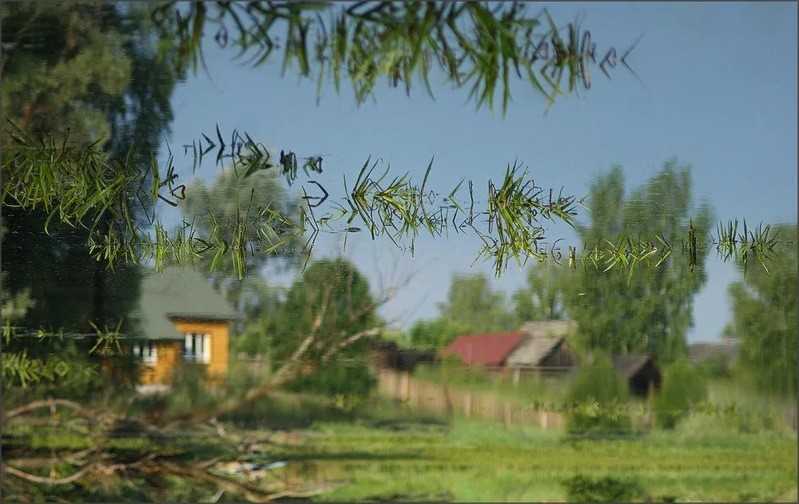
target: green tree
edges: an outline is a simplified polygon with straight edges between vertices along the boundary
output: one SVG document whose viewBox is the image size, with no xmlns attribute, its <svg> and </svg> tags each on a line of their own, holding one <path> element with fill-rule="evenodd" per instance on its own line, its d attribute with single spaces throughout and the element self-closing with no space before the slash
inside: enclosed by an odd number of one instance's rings
<svg viewBox="0 0 799 504">
<path fill-rule="evenodd" d="M 487 277 L 481 273 L 471 275 L 467 274 L 455 274 L 452 278 L 446 301 L 437 305 L 442 320 L 468 328 L 469 332 L 483 332 L 513 329 L 513 319 L 505 306 L 504 293 L 493 290 Z"/>
<path fill-rule="evenodd" d="M 76 144 L 100 141 L 105 158 L 122 160 L 132 146 L 137 152 L 127 169 L 140 170 L 157 149 L 172 119 L 170 97 L 175 84 L 181 77 L 170 60 L 168 44 L 159 44 L 158 35 L 145 8 L 107 4 L 71 3 L 7 3 L 0 6 L 3 27 L 2 92 L 4 128 L 9 131 L 7 119 L 34 136 L 47 135 Z M 24 325 L 89 329 L 87 322 L 91 319 L 100 326 L 123 319 L 137 297 L 140 270 L 132 265 L 109 265 L 91 258 L 89 252 L 90 222 L 79 219 L 71 225 L 52 218 L 41 208 L 17 208 L 4 196 L 3 203 L 4 238 L 3 243 L 3 270 L 8 274 L 3 287 L 13 293 L 27 290 L 35 304 L 23 320 Z M 101 229 L 111 226 L 107 215 L 101 222 Z M 6 155 L 8 142 L 3 142 Z"/>
<path fill-rule="evenodd" d="M 180 207 L 186 222 L 191 222 L 196 229 L 213 240 L 220 240 L 234 247 L 241 246 L 254 236 L 259 236 L 258 247 L 248 249 L 241 264 L 234 263 L 236 256 L 228 254 L 202 255 L 198 258 L 199 268 L 209 273 L 216 288 L 236 307 L 241 310 L 243 291 L 248 289 L 246 277 L 257 276 L 269 259 L 287 259 L 290 266 L 299 255 L 300 242 L 295 235 L 287 236 L 287 228 L 293 228 L 298 218 L 299 201 L 289 193 L 276 171 L 258 171 L 247 176 L 236 169 L 228 168 L 220 173 L 216 179 L 208 186 L 198 178 L 187 188 L 185 203 Z M 266 214 L 281 216 L 277 226 L 266 224 L 261 217 Z"/>
<path fill-rule="evenodd" d="M 474 331 L 467 324 L 456 321 L 441 318 L 437 318 L 432 320 L 419 320 L 415 322 L 409 331 L 411 346 L 418 348 L 437 349 L 443 348 L 457 337 Z"/>
<path fill-rule="evenodd" d="M 750 268 L 744 274 L 743 279 L 730 285 L 729 294 L 732 300 L 733 315 L 732 332 L 740 341 L 740 360 L 762 390 L 794 396 L 797 392 L 797 232 L 797 225 L 775 226 L 781 238 L 777 259 L 769 263 L 769 272 L 756 268 Z"/>
<path fill-rule="evenodd" d="M 647 352 L 666 362 L 682 355 L 687 351 L 686 334 L 692 324 L 693 298 L 706 280 L 705 260 L 710 248 L 690 244 L 691 236 L 705 236 L 709 233 L 711 212 L 706 205 L 695 210 L 692 198 L 692 185 L 689 167 L 670 161 L 643 186 L 635 190 L 625 199 L 622 168 L 616 167 L 596 180 L 590 192 L 591 223 L 577 227 L 584 245 L 589 251 L 609 243 L 620 253 L 607 254 L 598 261 L 597 267 L 578 268 L 571 282 L 566 301 L 566 308 L 572 318 L 578 322 L 583 345 L 588 348 L 598 348 L 613 353 Z M 615 267 L 625 260 L 624 253 L 641 241 L 652 254 L 649 259 L 642 259 L 633 270 L 629 263 L 623 268 Z M 666 244 L 675 247 L 685 246 L 690 253 L 672 253 L 662 260 L 653 251 Z"/>
<path fill-rule="evenodd" d="M 707 386 L 703 377 L 686 359 L 679 359 L 672 363 L 665 369 L 662 386 L 655 398 L 655 411 L 658 427 L 666 429 L 673 429 L 680 420 L 688 414 L 689 409 L 707 398 Z"/>
<path fill-rule="evenodd" d="M 534 266 L 528 270 L 525 286 L 515 291 L 512 296 L 516 322 L 520 325 L 528 321 L 559 320 L 565 317 L 565 309 L 564 300 L 567 277 L 568 272 L 556 264 L 542 263 Z"/>
<path fill-rule="evenodd" d="M 629 432 L 631 428 L 630 412 L 626 409 L 629 402 L 629 395 L 626 383 L 616 371 L 608 357 L 602 351 L 596 351 L 592 356 L 592 360 L 581 367 L 569 386 L 567 397 L 570 408 L 568 414 L 568 429 L 570 433 L 584 435 L 611 435 Z"/>
<path fill-rule="evenodd" d="M 281 366 L 295 354 L 309 335 L 314 333 L 318 336 L 299 365 L 314 367 L 316 372 L 299 378 L 289 384 L 290 388 L 309 390 L 328 394 L 341 393 L 365 394 L 374 382 L 366 366 L 365 357 L 370 344 L 367 335 L 383 325 L 376 312 L 378 305 L 372 294 L 367 280 L 353 265 L 344 259 L 323 259 L 310 264 L 288 290 L 276 313 L 268 317 L 267 325 L 271 330 L 268 346 L 271 350 L 275 368 Z M 342 350 L 333 359 L 332 352 L 338 348 Z"/>
</svg>

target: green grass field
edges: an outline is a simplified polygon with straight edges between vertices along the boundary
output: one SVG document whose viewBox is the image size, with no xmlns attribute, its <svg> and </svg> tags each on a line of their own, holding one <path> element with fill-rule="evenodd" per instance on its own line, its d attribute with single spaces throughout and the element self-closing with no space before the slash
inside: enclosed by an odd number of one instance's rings
<svg viewBox="0 0 799 504">
<path fill-rule="evenodd" d="M 699 424 L 670 432 L 655 432 L 636 438 L 608 440 L 570 440 L 563 433 L 526 427 L 506 428 L 500 425 L 479 421 L 456 420 L 453 426 L 418 426 L 397 430 L 340 424 L 323 424 L 304 432 L 304 440 L 295 448 L 281 454 L 290 462 L 304 467 L 308 476 L 327 481 L 339 481 L 345 484 L 318 499 L 347 501 L 358 500 L 561 501 L 569 499 L 564 481 L 579 474 L 597 478 L 608 476 L 636 483 L 644 491 L 641 500 L 669 501 L 796 501 L 796 436 L 792 433 L 768 431 L 755 434 L 743 434 L 726 431 L 709 432 Z"/>
</svg>

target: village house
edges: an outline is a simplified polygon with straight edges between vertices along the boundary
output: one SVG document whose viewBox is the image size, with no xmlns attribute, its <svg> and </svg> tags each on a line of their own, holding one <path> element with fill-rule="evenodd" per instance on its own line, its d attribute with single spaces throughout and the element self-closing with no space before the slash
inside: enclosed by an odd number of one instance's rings
<svg viewBox="0 0 799 504">
<path fill-rule="evenodd" d="M 222 297 L 208 283 L 204 276 L 190 268 L 168 267 L 160 273 L 149 273 L 142 279 L 140 301 L 134 316 L 138 324 L 137 338 L 132 339 L 130 350 L 140 364 L 139 385 L 152 388 L 163 388 L 171 385 L 174 371 L 183 365 L 199 365 L 212 383 L 224 377 L 228 370 L 229 352 L 230 322 L 236 318 L 236 314 Z"/>
<path fill-rule="evenodd" d="M 573 321 L 547 321 L 543 322 L 528 322 L 517 332 L 491 333 L 459 336 L 442 351 L 442 356 L 457 355 L 467 366 L 478 365 L 488 370 L 512 374 L 513 383 L 517 383 L 522 374 L 537 376 L 544 374 L 553 374 L 566 373 L 573 369 L 579 362 L 577 355 L 569 347 L 566 337 L 573 332 L 576 326 Z"/>
<path fill-rule="evenodd" d="M 577 328 L 576 323 L 572 321 L 540 321 L 524 323 L 520 331 L 491 333 L 459 336 L 443 349 L 441 353 L 442 357 L 457 356 L 466 366 L 479 366 L 490 373 L 510 375 L 514 384 L 518 383 L 521 375 L 531 376 L 564 375 L 576 369 L 580 362 L 578 355 L 569 347 L 568 338 Z M 646 397 L 661 386 L 661 373 L 658 365 L 652 357 L 645 355 L 625 354 L 610 357 L 614 367 L 626 383 L 631 394 L 638 397 Z"/>
</svg>

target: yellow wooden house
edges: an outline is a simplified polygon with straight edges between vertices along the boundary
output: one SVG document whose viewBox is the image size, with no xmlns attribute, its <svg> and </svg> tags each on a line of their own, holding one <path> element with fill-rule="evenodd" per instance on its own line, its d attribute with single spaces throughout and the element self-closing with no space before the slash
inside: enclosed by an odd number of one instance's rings
<svg viewBox="0 0 799 504">
<path fill-rule="evenodd" d="M 139 305 L 134 317 L 137 322 L 137 335 L 131 341 L 131 351 L 140 364 L 139 384 L 147 386 L 168 386 L 172 384 L 175 370 L 187 364 L 203 366 L 207 376 L 212 383 L 224 377 L 228 370 L 229 354 L 230 322 L 236 318 L 236 314 L 223 298 L 209 284 L 205 277 L 191 268 L 167 267 L 160 273 L 152 272 L 143 277 Z"/>
</svg>

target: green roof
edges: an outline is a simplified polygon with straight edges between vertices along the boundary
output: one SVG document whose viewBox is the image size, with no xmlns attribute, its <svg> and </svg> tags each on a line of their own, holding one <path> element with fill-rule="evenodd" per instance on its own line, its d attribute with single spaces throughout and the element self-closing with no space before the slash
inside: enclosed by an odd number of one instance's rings
<svg viewBox="0 0 799 504">
<path fill-rule="evenodd" d="M 142 279 L 141 292 L 138 309 L 133 313 L 138 322 L 139 336 L 146 339 L 168 340 L 183 339 L 183 335 L 172 324 L 171 319 L 188 320 L 199 320 L 228 321 L 236 318 L 236 314 L 221 295 L 214 290 L 202 274 L 189 267 L 166 267 L 161 273 L 151 272 Z"/>
</svg>

